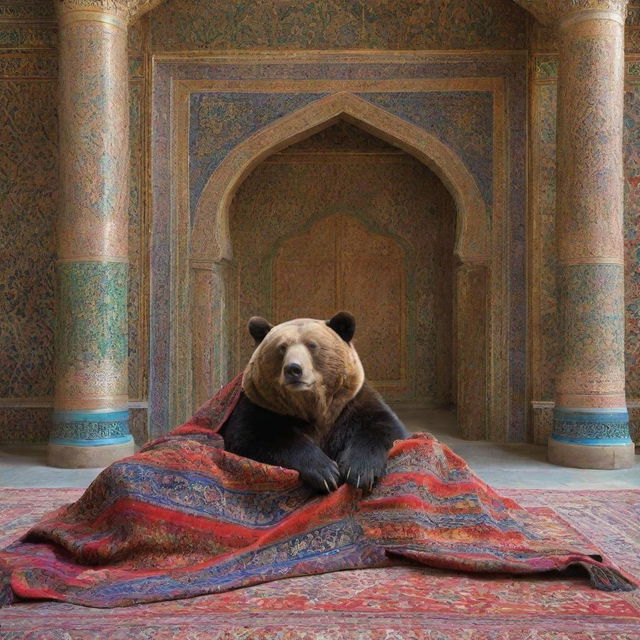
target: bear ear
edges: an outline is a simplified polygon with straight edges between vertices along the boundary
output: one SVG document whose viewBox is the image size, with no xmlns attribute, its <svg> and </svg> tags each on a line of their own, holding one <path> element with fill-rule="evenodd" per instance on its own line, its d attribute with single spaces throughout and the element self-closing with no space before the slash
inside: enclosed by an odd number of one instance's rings
<svg viewBox="0 0 640 640">
<path fill-rule="evenodd" d="M 340 311 L 325 323 L 332 329 L 346 342 L 351 342 L 355 332 L 355 319 L 353 315 L 345 311 Z"/>
<path fill-rule="evenodd" d="M 260 344 L 272 328 L 272 325 L 268 321 L 261 317 L 254 316 L 249 319 L 248 326 L 249 332 L 256 342 L 256 345 Z"/>
</svg>

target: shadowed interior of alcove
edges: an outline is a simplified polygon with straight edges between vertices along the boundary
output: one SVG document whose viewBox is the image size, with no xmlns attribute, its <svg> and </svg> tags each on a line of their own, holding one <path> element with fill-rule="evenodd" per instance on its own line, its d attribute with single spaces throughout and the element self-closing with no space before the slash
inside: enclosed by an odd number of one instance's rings
<svg viewBox="0 0 640 640">
<path fill-rule="evenodd" d="M 355 342 L 370 380 L 391 402 L 424 407 L 451 407 L 456 399 L 454 324 L 455 320 L 454 249 L 456 210 L 453 199 L 437 175 L 412 156 L 345 121 L 339 122 L 273 155 L 257 166 L 239 187 L 230 208 L 230 227 L 233 257 L 228 280 L 230 299 L 228 323 L 230 371 L 242 369 L 254 346 L 246 331 L 246 318 L 258 313 L 277 323 L 295 317 L 328 317 L 338 309 L 347 308 L 355 314 L 359 324 Z"/>
</svg>

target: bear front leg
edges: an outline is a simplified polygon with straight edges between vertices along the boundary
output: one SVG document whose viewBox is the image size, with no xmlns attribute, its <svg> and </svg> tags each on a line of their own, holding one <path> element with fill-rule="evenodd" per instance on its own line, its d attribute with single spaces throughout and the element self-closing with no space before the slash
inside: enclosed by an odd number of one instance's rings
<svg viewBox="0 0 640 640">
<path fill-rule="evenodd" d="M 293 431 L 279 437 L 274 435 L 260 447 L 253 446 L 254 459 L 296 470 L 298 471 L 303 482 L 317 492 L 328 493 L 337 489 L 339 485 L 340 471 L 336 462 L 325 454 L 312 440 L 303 433 Z M 259 453 L 255 450 L 259 448 Z"/>
<path fill-rule="evenodd" d="M 409 434 L 403 424 L 372 388 L 365 384 L 350 409 L 344 413 L 334 427 L 327 451 L 338 463 L 343 481 L 352 486 L 369 492 L 384 473 L 388 454 L 395 440 L 406 438 Z"/>
<path fill-rule="evenodd" d="M 313 447 L 309 449 L 300 455 L 295 456 L 290 468 L 294 468 L 298 470 L 302 481 L 316 491 L 322 493 L 329 493 L 336 490 L 340 483 L 340 471 L 337 463 L 326 455 L 323 451 L 313 444 Z"/>
<path fill-rule="evenodd" d="M 245 395 L 241 394 L 235 409 L 220 431 L 225 443 L 225 449 L 229 452 L 267 464 L 284 467 L 298 471 L 303 482 L 317 492 L 328 493 L 336 489 L 339 485 L 340 473 L 336 462 L 322 451 L 303 431 L 309 425 L 300 419 L 274 413 L 251 402 Z"/>
<path fill-rule="evenodd" d="M 340 472 L 341 479 L 352 487 L 362 489 L 366 492 L 371 492 L 373 487 L 384 473 L 389 449 L 383 444 L 371 442 L 368 438 L 353 438 L 339 456 L 337 461 Z"/>
</svg>

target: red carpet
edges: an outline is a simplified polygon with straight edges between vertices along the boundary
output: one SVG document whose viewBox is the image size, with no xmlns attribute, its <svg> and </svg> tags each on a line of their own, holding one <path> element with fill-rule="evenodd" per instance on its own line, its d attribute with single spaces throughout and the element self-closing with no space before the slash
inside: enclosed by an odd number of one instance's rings
<svg viewBox="0 0 640 640">
<path fill-rule="evenodd" d="M 22 603 L 0 609 L 0 638 L 68 639 L 195 639 L 245 638 L 254 640 L 327 639 L 496 639 L 562 639 L 625 640 L 640 639 L 640 590 L 628 592 L 606 592 L 593 589 L 583 577 L 496 577 L 440 571 L 414 565 L 326 574 L 278 581 L 209 596 L 105 610 L 53 602 Z M 501 490 L 502 494 L 552 520 L 566 522 L 630 573 L 640 578 L 640 490 L 579 492 L 561 491 Z M 83 491 L 63 489 L 4 489 L 0 506 L 0 546 L 5 546 L 53 508 L 77 499 Z"/>
<path fill-rule="evenodd" d="M 48 599 L 106 609 L 214 594 L 271 581 L 345 570 L 384 568 L 410 560 L 432 568 L 488 574 L 527 575 L 578 568 L 594 588 L 610 592 L 636 590 L 635 578 L 614 564 L 604 551 L 570 529 L 548 509 L 528 510 L 500 495 L 473 473 L 464 460 L 427 433 L 396 441 L 388 454 L 384 474 L 368 494 L 344 484 L 328 495 L 317 495 L 300 481 L 296 471 L 253 461 L 226 451 L 218 430 L 232 411 L 242 392 L 240 374 L 195 413 L 189 421 L 101 472 L 79 500 L 44 517 L 21 540 L 0 552 L 0 605 L 16 601 Z"/>
</svg>

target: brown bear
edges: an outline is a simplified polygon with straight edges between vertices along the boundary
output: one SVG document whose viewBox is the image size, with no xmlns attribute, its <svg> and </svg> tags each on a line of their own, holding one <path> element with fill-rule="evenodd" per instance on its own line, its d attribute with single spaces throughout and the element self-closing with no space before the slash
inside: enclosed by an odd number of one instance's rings
<svg viewBox="0 0 640 640">
<path fill-rule="evenodd" d="M 360 359 L 351 341 L 355 331 L 355 318 L 347 312 L 340 312 L 327 321 L 303 318 L 272 326 L 264 318 L 254 317 L 249 320 L 249 332 L 256 342 L 256 348 L 244 372 L 242 393 L 237 405 L 221 430 L 227 451 L 262 462 L 298 470 L 303 482 L 318 492 L 330 492 L 343 483 L 369 491 L 383 473 L 388 453 L 394 441 L 409 436 L 406 428 L 373 388 L 367 384 Z"/>
</svg>

